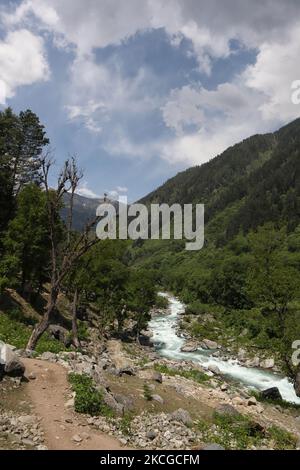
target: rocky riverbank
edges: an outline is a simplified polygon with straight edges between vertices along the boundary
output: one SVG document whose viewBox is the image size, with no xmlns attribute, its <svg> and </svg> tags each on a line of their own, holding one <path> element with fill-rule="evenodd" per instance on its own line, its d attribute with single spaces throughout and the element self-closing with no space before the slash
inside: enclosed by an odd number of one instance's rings
<svg viewBox="0 0 300 470">
<path fill-rule="evenodd" d="M 52 364 L 64 370 L 66 374 L 76 374 L 90 377 L 96 389 L 100 391 L 105 405 L 113 412 L 108 415 L 100 416 L 87 415 L 80 427 L 72 428 L 75 418 L 68 423 L 60 423 L 60 427 L 69 426 L 73 445 L 83 449 L 95 430 L 117 439 L 120 445 L 132 448 L 165 449 L 213 448 L 217 445 L 221 448 L 238 448 L 242 445 L 235 430 L 243 433 L 246 448 L 297 448 L 300 435 L 300 412 L 296 409 L 285 409 L 279 406 L 259 403 L 245 387 L 231 381 L 227 382 L 216 370 L 208 370 L 190 361 L 178 361 L 163 359 L 150 347 L 143 347 L 135 343 L 123 343 L 117 340 L 109 340 L 101 347 L 96 354 L 75 352 L 63 352 L 56 354 L 47 352 L 33 360 L 45 364 Z M 12 408 L 0 410 L 0 434 L 10 436 L 10 443 L 2 443 L 3 448 L 30 448 L 41 449 L 46 448 L 45 432 L 38 417 L 27 404 L 27 412 Z M 39 376 L 38 372 L 25 379 L 6 375 L 0 384 L 1 394 L 7 386 L 12 395 L 22 388 L 26 389 L 28 379 L 33 387 Z M 74 414 L 76 395 L 71 387 L 63 391 L 63 407 Z M 27 357 L 27 351 L 18 351 L 15 360 L 22 361 L 22 356 Z M 229 420 L 224 428 L 223 419 Z M 252 440 L 253 431 L 256 437 Z"/>
</svg>

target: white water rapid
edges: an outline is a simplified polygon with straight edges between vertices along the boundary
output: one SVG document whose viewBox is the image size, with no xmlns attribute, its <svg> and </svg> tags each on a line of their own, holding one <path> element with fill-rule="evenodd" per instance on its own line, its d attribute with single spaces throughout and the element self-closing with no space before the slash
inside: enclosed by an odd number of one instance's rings
<svg viewBox="0 0 300 470">
<path fill-rule="evenodd" d="M 151 320 L 149 326 L 153 332 L 153 337 L 155 345 L 159 354 L 169 359 L 180 360 L 190 360 L 199 363 L 205 367 L 212 365 L 216 365 L 223 374 L 244 384 L 247 386 L 261 390 L 273 387 L 278 388 L 284 400 L 300 404 L 300 398 L 296 396 L 292 383 L 287 378 L 277 375 L 274 373 L 255 368 L 249 368 L 239 365 L 236 360 L 230 360 L 226 361 L 212 356 L 210 351 L 199 349 L 197 351 L 190 353 L 181 352 L 180 349 L 186 340 L 176 335 L 176 328 L 179 314 L 183 312 L 185 307 L 178 299 L 169 294 L 161 293 L 160 295 L 164 296 L 169 300 L 170 315 L 157 316 Z"/>
</svg>

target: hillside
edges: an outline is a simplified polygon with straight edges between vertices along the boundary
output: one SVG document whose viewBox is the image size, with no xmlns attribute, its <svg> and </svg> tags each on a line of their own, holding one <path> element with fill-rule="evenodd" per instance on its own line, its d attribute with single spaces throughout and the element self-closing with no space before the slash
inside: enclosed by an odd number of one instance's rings
<svg viewBox="0 0 300 470">
<path fill-rule="evenodd" d="M 202 166 L 193 167 L 176 175 L 159 188 L 143 198 L 140 202 L 148 204 L 153 203 L 205 203 L 207 229 L 217 224 L 217 230 L 207 230 L 217 242 L 223 242 L 231 238 L 238 233 L 241 228 L 244 233 L 268 221 L 277 222 L 280 217 L 281 222 L 287 223 L 290 229 L 294 229 L 299 222 L 300 208 L 300 118 L 272 134 L 255 135 L 229 148 L 223 153 Z"/>
</svg>

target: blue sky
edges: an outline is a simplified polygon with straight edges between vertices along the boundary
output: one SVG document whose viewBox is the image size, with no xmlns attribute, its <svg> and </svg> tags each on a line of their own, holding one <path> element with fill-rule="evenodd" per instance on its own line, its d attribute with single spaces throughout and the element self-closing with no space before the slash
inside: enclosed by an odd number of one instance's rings
<svg viewBox="0 0 300 470">
<path fill-rule="evenodd" d="M 29 107 L 38 114 L 46 128 L 56 160 L 56 171 L 67 155 L 77 154 L 85 175 L 79 192 L 90 197 L 108 192 L 114 197 L 127 194 L 129 201 L 134 201 L 151 191 L 182 169 L 205 162 L 233 144 L 255 133 L 270 131 L 299 116 L 299 108 L 291 103 L 291 82 L 300 78 L 300 4 L 295 0 L 250 1 L 152 0 L 22 0 L 13 2 L 0 0 L 0 107 L 11 106 L 16 111 Z"/>
</svg>

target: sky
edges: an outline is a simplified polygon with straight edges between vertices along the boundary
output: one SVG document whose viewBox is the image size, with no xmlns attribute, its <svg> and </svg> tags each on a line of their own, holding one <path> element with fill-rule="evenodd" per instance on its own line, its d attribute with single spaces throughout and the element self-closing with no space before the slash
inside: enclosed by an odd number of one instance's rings
<svg viewBox="0 0 300 470">
<path fill-rule="evenodd" d="M 127 195 L 129 203 L 139 199 L 185 168 L 206 162 L 230 146 L 254 134 L 272 131 L 300 116 L 300 106 L 291 102 L 291 82 L 300 79 L 300 0 L 292 0 L 170 0 L 0 0 L 0 109 L 10 106 L 17 112 L 29 108 L 36 112 L 45 126 L 56 161 L 53 176 L 67 157 L 76 154 L 84 174 L 78 193 L 90 197 L 102 196 L 105 191 L 114 197 Z"/>
</svg>

